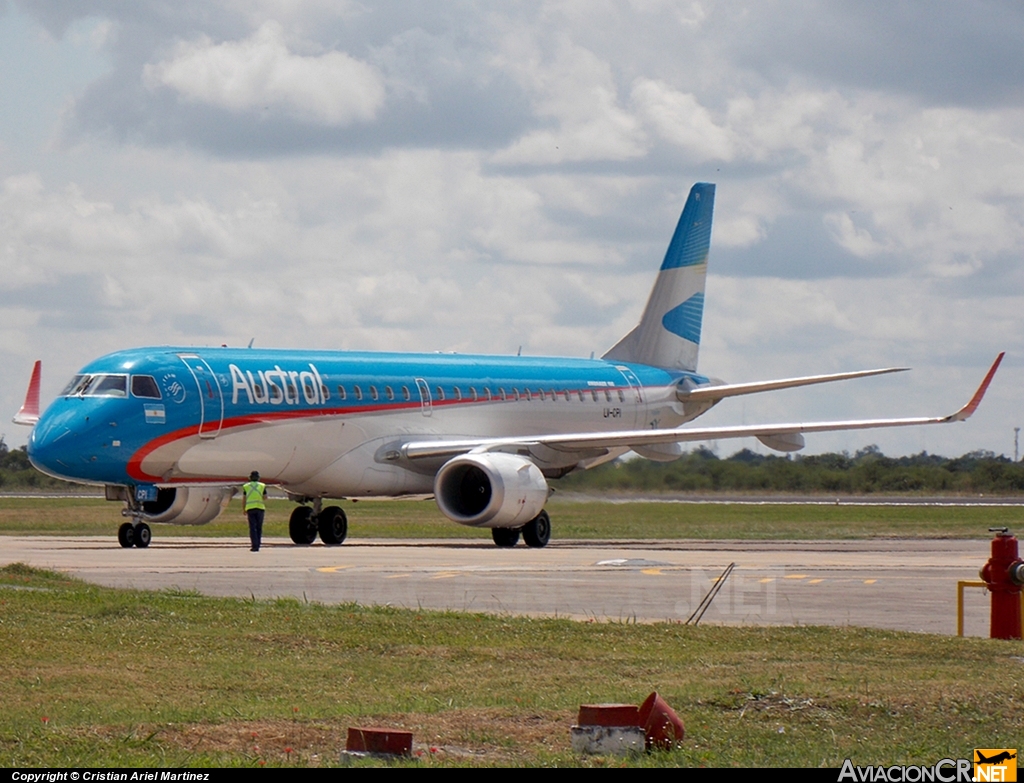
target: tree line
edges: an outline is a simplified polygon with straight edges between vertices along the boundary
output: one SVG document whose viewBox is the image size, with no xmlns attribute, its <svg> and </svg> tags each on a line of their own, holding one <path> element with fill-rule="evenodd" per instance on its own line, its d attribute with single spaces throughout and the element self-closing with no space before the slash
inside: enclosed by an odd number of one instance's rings
<svg viewBox="0 0 1024 783">
<path fill-rule="evenodd" d="M 986 494 L 1009 495 L 1024 492 L 1024 464 L 989 451 L 976 451 L 954 458 L 922 453 L 903 457 L 887 457 L 873 444 L 851 455 L 847 452 L 815 455 L 766 456 L 744 449 L 723 460 L 706 447 L 697 448 L 671 463 L 657 463 L 642 459 L 617 460 L 589 471 L 570 474 L 557 484 L 560 490 L 593 492 L 626 491 L 675 493 L 696 492 L 716 492 L 850 494 L 901 493 L 922 494 Z"/>
</svg>

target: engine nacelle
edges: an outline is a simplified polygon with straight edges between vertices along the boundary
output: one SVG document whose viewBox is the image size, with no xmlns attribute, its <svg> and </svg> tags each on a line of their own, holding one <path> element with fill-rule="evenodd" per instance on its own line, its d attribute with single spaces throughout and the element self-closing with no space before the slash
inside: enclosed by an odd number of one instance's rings
<svg viewBox="0 0 1024 783">
<path fill-rule="evenodd" d="M 200 525 L 208 523 L 218 516 L 227 506 L 235 491 L 235 487 L 172 487 L 158 489 L 157 500 L 142 503 L 142 518 L 148 523 L 170 523 L 180 525 Z"/>
<path fill-rule="evenodd" d="M 435 477 L 434 492 L 437 504 L 444 515 L 456 522 L 469 526 L 492 528 L 518 528 L 535 518 L 543 509 L 549 493 L 546 481 L 539 468 L 525 457 L 500 453 L 463 454 L 444 464 Z"/>
</svg>

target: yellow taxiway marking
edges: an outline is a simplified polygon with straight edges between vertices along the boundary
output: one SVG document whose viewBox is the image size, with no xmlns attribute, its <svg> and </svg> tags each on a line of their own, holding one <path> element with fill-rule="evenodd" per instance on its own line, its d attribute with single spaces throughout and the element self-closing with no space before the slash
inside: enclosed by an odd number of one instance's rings
<svg viewBox="0 0 1024 783">
<path fill-rule="evenodd" d="M 405 578 L 411 577 L 411 574 L 407 573 L 402 573 L 400 574 L 394 574 L 385 576 L 386 579 L 390 579 Z"/>
<path fill-rule="evenodd" d="M 336 573 L 342 570 L 353 567 L 349 565 L 338 565 L 340 566 L 322 567 L 315 569 L 319 572 L 324 573 Z"/>
<path fill-rule="evenodd" d="M 782 578 L 790 579 L 801 580 L 807 578 L 807 574 L 792 574 L 786 575 Z"/>
<path fill-rule="evenodd" d="M 864 584 L 868 585 L 873 584 L 874 584 L 878 581 L 875 579 L 867 579 L 869 580 L 864 580 Z"/>
<path fill-rule="evenodd" d="M 431 577 L 433 579 L 439 579 L 452 578 L 457 576 L 460 574 L 457 572 L 441 572 Z"/>
<path fill-rule="evenodd" d="M 641 573 L 648 575 L 661 575 L 661 568 L 649 568 L 647 569 L 641 569 Z"/>
<path fill-rule="evenodd" d="M 818 584 L 824 581 L 824 579 L 819 578 L 817 579 L 813 579 L 808 581 L 808 584 Z"/>
<path fill-rule="evenodd" d="M 774 581 L 774 577 L 768 577 L 760 580 L 759 579 L 759 583 L 764 584 L 770 583 Z"/>
</svg>

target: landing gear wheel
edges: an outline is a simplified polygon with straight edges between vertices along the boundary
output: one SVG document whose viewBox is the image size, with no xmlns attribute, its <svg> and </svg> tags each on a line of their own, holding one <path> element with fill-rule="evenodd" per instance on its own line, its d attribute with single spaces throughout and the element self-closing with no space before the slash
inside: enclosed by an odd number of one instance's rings
<svg viewBox="0 0 1024 783">
<path fill-rule="evenodd" d="M 530 547 L 539 548 L 546 546 L 550 540 L 551 530 L 551 524 L 549 516 L 546 511 L 541 511 L 539 515 L 528 523 L 522 528 L 522 532 L 525 543 Z"/>
<path fill-rule="evenodd" d="M 135 540 L 135 531 L 133 525 L 129 522 L 125 522 L 119 527 L 118 534 L 118 541 L 121 547 L 126 548 L 130 548 L 134 546 Z"/>
<path fill-rule="evenodd" d="M 145 548 L 149 546 L 151 539 L 151 528 L 145 523 L 141 523 L 135 528 L 134 535 L 134 543 L 137 548 Z"/>
<path fill-rule="evenodd" d="M 520 536 L 520 530 L 508 528 L 492 528 L 492 537 L 495 545 L 501 548 L 509 548 L 513 547 L 518 543 Z"/>
<path fill-rule="evenodd" d="M 294 543 L 301 545 L 311 545 L 317 538 L 317 521 L 312 509 L 307 506 L 300 506 L 294 509 L 290 517 L 289 526 L 290 536 Z"/>
<path fill-rule="evenodd" d="M 341 545 L 345 539 L 347 534 L 347 519 L 343 510 L 336 506 L 330 506 L 321 510 L 318 519 L 317 527 L 322 541 L 327 545 Z"/>
</svg>

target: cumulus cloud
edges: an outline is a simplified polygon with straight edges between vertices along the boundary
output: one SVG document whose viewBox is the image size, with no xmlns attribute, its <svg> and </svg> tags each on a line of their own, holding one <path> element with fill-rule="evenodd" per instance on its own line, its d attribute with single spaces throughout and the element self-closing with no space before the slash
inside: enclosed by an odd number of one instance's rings
<svg viewBox="0 0 1024 783">
<path fill-rule="evenodd" d="M 237 112 L 272 107 L 283 110 L 301 119 L 330 126 L 344 126 L 373 119 L 385 101 L 385 90 L 382 78 L 375 68 L 342 52 L 331 51 L 318 55 L 300 55 L 289 51 L 282 26 L 274 21 L 266 21 L 246 40 L 215 43 L 207 36 L 176 43 L 169 58 L 144 65 L 143 78 L 147 88 L 170 87 L 184 100 L 205 103 Z"/>
<path fill-rule="evenodd" d="M 882 402 L 930 403 L 956 385 L 973 386 L 975 369 L 1001 347 L 1020 354 L 1024 229 L 1024 116 L 1021 95 L 1024 31 L 1019 4 L 990 0 L 972 6 L 937 0 L 927 18 L 881 4 L 705 2 L 535 3 L 497 7 L 471 2 L 366 4 L 280 0 L 244 4 L 15 0 L 21 25 L 45 24 L 49 43 L 74 62 L 76 29 L 96 30 L 97 66 L 50 77 L 46 90 L 0 92 L 7 117 L 55 117 L 18 136 L 0 121 L 0 364 L 18 367 L 43 354 L 62 377 L 91 356 L 134 343 L 230 343 L 344 348 L 532 352 L 584 355 L 607 348 L 635 324 L 692 181 L 718 183 L 701 368 L 734 381 L 910 362 L 922 368 L 918 398 L 886 394 Z M 746 419 L 831 415 L 836 396 L 793 391 L 744 403 Z M 998 432 L 1020 409 L 996 382 L 975 426 L 988 433 L 976 446 L 998 449 Z M 878 415 L 880 380 L 836 390 L 851 397 L 850 415 Z M 34 48 L 0 47 L 1 73 L 40 73 Z M 24 388 L 0 381 L 0 398 L 14 411 Z M 1019 388 L 1020 373 L 1008 359 L 999 376 Z M 722 404 L 711 414 L 734 423 L 738 406 Z"/>
<path fill-rule="evenodd" d="M 680 92 L 657 80 L 640 79 L 633 85 L 631 96 L 640 116 L 647 120 L 661 138 L 683 149 L 696 161 L 719 160 L 728 161 L 734 158 L 734 144 L 728 131 L 716 124 L 709 111 L 700 104 L 693 94 Z"/>
<path fill-rule="evenodd" d="M 504 50 L 496 59 L 502 67 L 509 70 L 534 95 L 534 111 L 554 127 L 530 131 L 493 156 L 494 162 L 502 164 L 547 164 L 599 160 L 628 160 L 642 156 L 646 149 L 645 136 L 637 120 L 621 106 L 609 63 L 565 37 L 556 42 L 548 56 L 537 42 L 521 35 L 512 35 L 505 41 Z"/>
</svg>

